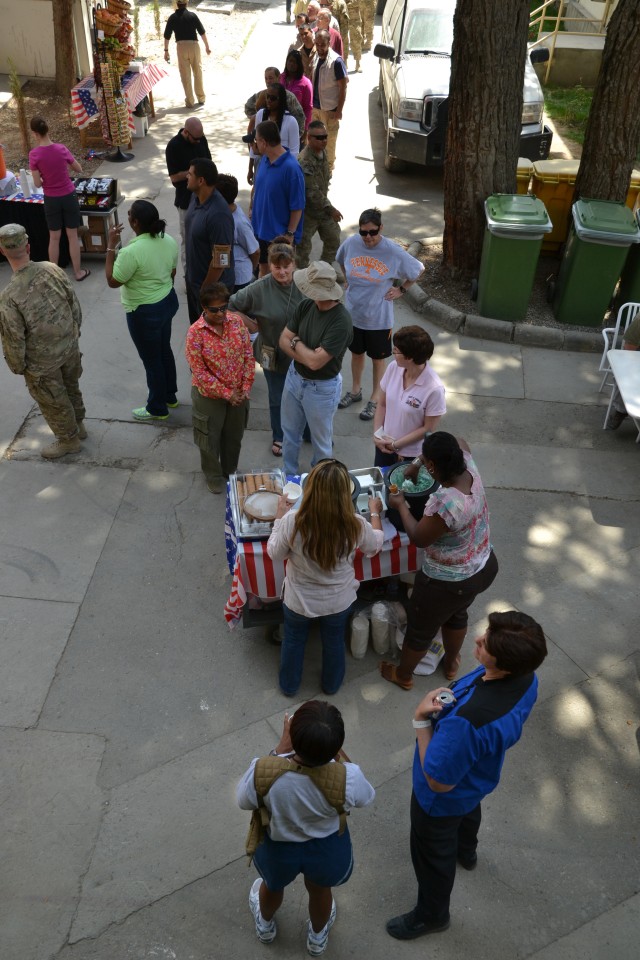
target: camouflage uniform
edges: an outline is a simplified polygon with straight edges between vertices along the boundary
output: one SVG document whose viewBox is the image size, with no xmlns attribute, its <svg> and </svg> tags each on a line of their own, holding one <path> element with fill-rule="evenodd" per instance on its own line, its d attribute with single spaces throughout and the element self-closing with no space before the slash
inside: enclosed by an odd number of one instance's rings
<svg viewBox="0 0 640 960">
<path fill-rule="evenodd" d="M 327 197 L 331 175 L 325 150 L 320 157 L 307 146 L 299 155 L 298 160 L 305 177 L 305 206 L 302 238 L 296 249 L 296 264 L 299 269 L 308 267 L 313 237 L 317 231 L 323 243 L 321 260 L 332 265 L 340 243 L 340 229 L 337 222 L 332 219 L 331 212 L 334 208 Z"/>
<path fill-rule="evenodd" d="M 31 262 L 16 271 L 0 296 L 0 331 L 5 359 L 12 373 L 23 375 L 30 394 L 39 406 L 43 416 L 58 440 L 66 441 L 78 436 L 78 425 L 86 415 L 79 384 L 82 368 L 78 341 L 82 316 L 81 309 L 71 284 L 63 270 L 49 262 Z"/>
<path fill-rule="evenodd" d="M 331 12 L 338 22 L 339 29 L 343 42 L 343 57 L 345 61 L 349 54 L 349 27 L 350 19 L 349 14 L 345 0 L 332 0 Z"/>
<path fill-rule="evenodd" d="M 361 59 L 362 53 L 362 9 L 361 0 L 345 0 L 349 17 L 349 47 L 351 54 L 358 65 Z M 347 55 L 345 51 L 345 63 Z"/>
<path fill-rule="evenodd" d="M 363 27 L 363 51 L 365 52 L 371 49 L 373 38 L 374 20 L 376 8 L 376 0 L 361 0 Z"/>
</svg>

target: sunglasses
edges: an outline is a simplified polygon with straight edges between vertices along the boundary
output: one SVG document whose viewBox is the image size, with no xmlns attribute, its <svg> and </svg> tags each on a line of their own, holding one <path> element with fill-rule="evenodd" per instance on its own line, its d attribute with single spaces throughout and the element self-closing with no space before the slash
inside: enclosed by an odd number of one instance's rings
<svg viewBox="0 0 640 960">
<path fill-rule="evenodd" d="M 280 98 L 276 95 L 267 95 L 265 99 L 269 102 L 277 101 Z"/>
<path fill-rule="evenodd" d="M 319 135 L 311 133 L 308 135 L 313 138 L 318 140 L 325 141 L 328 139 L 328 134 L 320 135 Z"/>
<path fill-rule="evenodd" d="M 215 315 L 226 312 L 228 307 L 228 302 L 220 306 L 208 307 L 203 307 L 203 312 Z"/>
<path fill-rule="evenodd" d="M 365 237 L 370 236 L 368 237 L 373 237 L 378 235 L 380 231 L 379 226 L 377 229 L 371 230 L 364 230 L 360 229 L 359 232 L 360 236 Z"/>
</svg>

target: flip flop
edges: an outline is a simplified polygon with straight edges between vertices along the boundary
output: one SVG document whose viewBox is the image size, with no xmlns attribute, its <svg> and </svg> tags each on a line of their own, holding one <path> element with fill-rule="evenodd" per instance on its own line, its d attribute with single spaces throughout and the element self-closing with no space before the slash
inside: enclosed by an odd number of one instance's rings
<svg viewBox="0 0 640 960">
<path fill-rule="evenodd" d="M 379 670 L 382 678 L 398 686 L 405 691 L 411 690 L 413 686 L 413 680 L 403 680 L 398 675 L 396 665 L 388 661 L 381 661 L 379 664 Z"/>
<path fill-rule="evenodd" d="M 84 272 L 83 276 L 79 277 L 81 278 L 76 278 L 76 282 L 81 282 L 85 280 L 90 274 L 91 276 L 91 272 L 89 269 L 85 269 Z"/>
<path fill-rule="evenodd" d="M 445 678 L 448 682 L 453 681 L 456 677 L 460 667 L 461 658 L 458 654 L 455 659 L 453 668 L 449 670 L 444 670 L 444 674 Z"/>
<path fill-rule="evenodd" d="M 280 442 L 274 441 L 272 445 L 272 454 L 277 457 L 282 457 L 282 443 Z"/>
</svg>

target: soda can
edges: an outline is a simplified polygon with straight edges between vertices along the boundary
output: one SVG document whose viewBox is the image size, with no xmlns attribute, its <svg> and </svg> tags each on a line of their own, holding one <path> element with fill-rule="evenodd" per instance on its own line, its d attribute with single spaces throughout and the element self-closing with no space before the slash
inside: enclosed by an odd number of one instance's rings
<svg viewBox="0 0 640 960">
<path fill-rule="evenodd" d="M 439 702 L 445 705 L 451 704 L 455 702 L 455 698 L 453 694 L 447 691 L 442 691 L 436 698 Z"/>
</svg>

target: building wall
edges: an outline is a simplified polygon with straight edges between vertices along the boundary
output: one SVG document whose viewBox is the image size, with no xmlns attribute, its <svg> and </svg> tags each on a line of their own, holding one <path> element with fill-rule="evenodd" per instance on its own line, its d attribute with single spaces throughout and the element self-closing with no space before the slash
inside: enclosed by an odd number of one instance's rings
<svg viewBox="0 0 640 960">
<path fill-rule="evenodd" d="M 0 0 L 0 64 L 7 64 L 9 57 L 17 68 L 18 74 L 31 77 L 53 78 L 55 74 L 55 49 L 53 35 L 52 0 Z M 74 15 L 70 30 L 75 28 L 76 44 L 76 74 L 84 77 L 92 68 L 91 40 L 89 31 L 90 19 L 90 0 L 74 0 Z"/>
<path fill-rule="evenodd" d="M 605 6 L 605 0 L 569 0 L 565 16 L 574 17 L 583 17 L 587 18 L 583 26 L 578 23 L 574 22 L 567 25 L 567 29 L 577 32 L 591 32 L 596 29 L 596 24 L 586 22 L 590 19 L 601 20 L 604 14 Z M 618 0 L 614 0 L 609 9 L 609 18 L 617 4 Z"/>
</svg>

